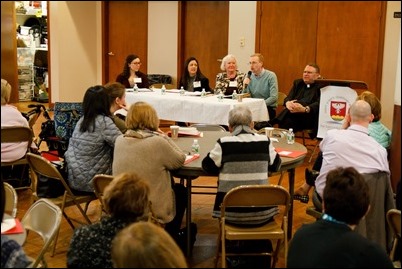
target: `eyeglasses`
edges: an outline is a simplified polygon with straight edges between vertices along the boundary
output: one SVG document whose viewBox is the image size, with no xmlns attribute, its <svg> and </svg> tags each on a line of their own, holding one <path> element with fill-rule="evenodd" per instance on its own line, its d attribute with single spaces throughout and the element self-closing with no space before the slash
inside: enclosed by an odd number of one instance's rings
<svg viewBox="0 0 402 269">
<path fill-rule="evenodd" d="M 139 62 L 132 62 L 131 64 L 137 65 L 141 65 L 143 63 Z"/>
<path fill-rule="evenodd" d="M 258 62 L 250 62 L 247 64 L 252 65 L 254 65 L 260 63 Z"/>
<path fill-rule="evenodd" d="M 307 71 L 302 72 L 306 74 L 312 74 L 317 72 Z"/>
</svg>

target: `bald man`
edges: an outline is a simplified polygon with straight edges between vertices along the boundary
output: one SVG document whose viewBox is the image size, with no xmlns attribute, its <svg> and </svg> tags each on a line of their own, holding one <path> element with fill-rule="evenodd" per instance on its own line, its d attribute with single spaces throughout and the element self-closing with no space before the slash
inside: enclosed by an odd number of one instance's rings
<svg viewBox="0 0 402 269">
<path fill-rule="evenodd" d="M 350 122 L 350 126 L 346 129 L 338 129 L 329 130 L 320 144 L 320 148 L 323 154 L 323 161 L 320 173 L 315 182 L 315 191 L 313 195 L 313 202 L 317 209 L 322 209 L 321 204 L 327 176 L 329 171 L 338 167 L 354 167 L 360 173 L 373 173 L 381 171 L 390 173 L 386 149 L 382 146 L 373 138 L 368 133 L 368 126 L 374 117 L 371 111 L 370 105 L 364 100 L 357 100 L 351 106 L 349 112 L 346 116 L 345 121 Z"/>
</svg>

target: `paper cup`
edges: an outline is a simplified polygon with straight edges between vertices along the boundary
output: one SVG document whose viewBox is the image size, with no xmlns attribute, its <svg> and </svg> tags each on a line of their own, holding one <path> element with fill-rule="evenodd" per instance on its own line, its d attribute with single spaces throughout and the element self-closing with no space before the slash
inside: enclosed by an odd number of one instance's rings
<svg viewBox="0 0 402 269">
<path fill-rule="evenodd" d="M 274 128 L 272 127 L 266 127 L 264 128 L 266 136 L 268 137 L 272 137 Z"/>
<path fill-rule="evenodd" d="M 172 125 L 171 127 L 170 125 L 171 134 L 171 138 L 173 139 L 177 139 L 178 137 L 179 130 L 179 126 L 177 125 Z"/>
</svg>

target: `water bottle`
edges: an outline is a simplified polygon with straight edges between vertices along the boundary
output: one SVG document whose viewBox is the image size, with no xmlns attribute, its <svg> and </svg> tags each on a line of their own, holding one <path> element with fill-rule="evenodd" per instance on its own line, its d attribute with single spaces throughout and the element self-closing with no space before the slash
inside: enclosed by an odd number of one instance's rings
<svg viewBox="0 0 402 269">
<path fill-rule="evenodd" d="M 166 89 L 165 85 L 162 85 L 161 92 L 162 95 L 165 95 L 166 91 Z"/>
<path fill-rule="evenodd" d="M 191 149 L 192 150 L 192 154 L 199 154 L 199 151 L 200 147 L 198 141 L 198 139 L 194 139 Z"/>
<path fill-rule="evenodd" d="M 206 93 L 205 88 L 202 88 L 201 95 L 201 97 L 204 97 L 202 98 L 206 97 Z"/>
<path fill-rule="evenodd" d="M 180 94 L 181 96 L 185 95 L 185 91 L 182 85 L 180 89 Z"/>
<path fill-rule="evenodd" d="M 287 134 L 287 144 L 294 144 L 295 140 L 295 136 L 293 130 L 293 128 L 289 128 L 289 130 Z"/>
<path fill-rule="evenodd" d="M 135 83 L 133 88 L 133 92 L 136 93 L 138 93 L 139 89 L 136 83 Z"/>
<path fill-rule="evenodd" d="M 234 100 L 238 100 L 236 99 L 238 98 L 236 89 L 235 88 L 232 95 L 232 99 Z"/>
<path fill-rule="evenodd" d="M 224 96 L 221 90 L 218 90 L 217 97 L 219 102 L 222 102 L 224 97 Z"/>
</svg>

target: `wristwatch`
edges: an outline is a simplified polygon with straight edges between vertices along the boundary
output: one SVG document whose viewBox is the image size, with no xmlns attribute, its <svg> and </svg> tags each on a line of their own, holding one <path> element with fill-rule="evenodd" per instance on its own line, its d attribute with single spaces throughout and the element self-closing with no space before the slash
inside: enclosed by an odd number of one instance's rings
<svg viewBox="0 0 402 269">
<path fill-rule="evenodd" d="M 310 112 L 310 108 L 311 107 L 307 106 L 305 108 L 305 113 L 309 113 Z"/>
</svg>

